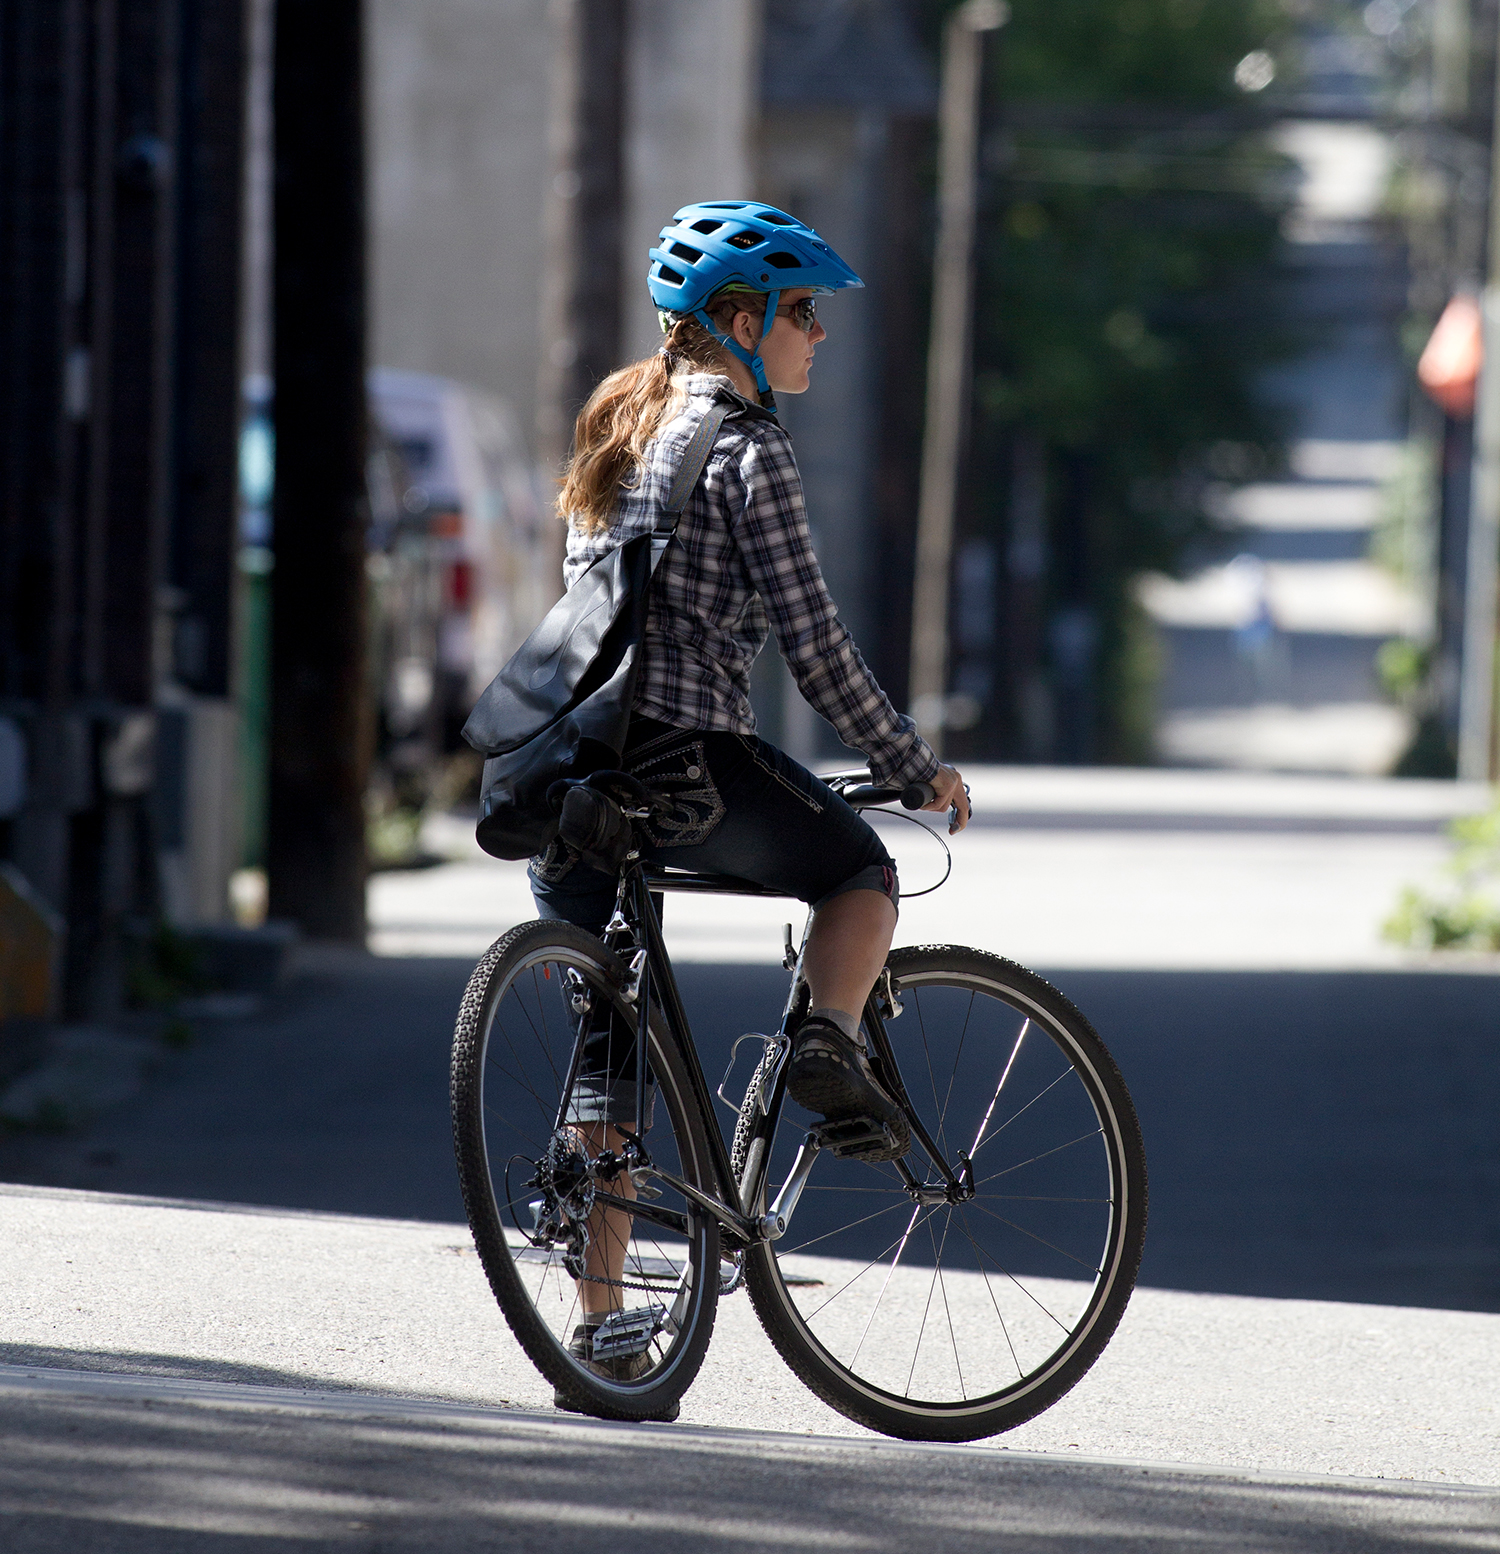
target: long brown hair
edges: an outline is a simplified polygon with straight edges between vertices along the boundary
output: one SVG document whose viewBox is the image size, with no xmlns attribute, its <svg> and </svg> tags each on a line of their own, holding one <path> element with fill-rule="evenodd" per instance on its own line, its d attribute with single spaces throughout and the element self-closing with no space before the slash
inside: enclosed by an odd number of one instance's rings
<svg viewBox="0 0 1500 1554">
<path fill-rule="evenodd" d="M 702 371 L 723 373 L 728 362 L 722 348 L 696 320 L 683 316 L 670 325 L 661 351 L 609 374 L 594 390 L 576 420 L 573 449 L 562 479 L 557 504 L 559 514 L 588 533 L 595 534 L 607 529 L 617 506 L 620 490 L 640 477 L 646 447 L 682 399 L 675 379 L 679 372 Z M 709 313 L 727 334 L 735 312 L 752 310 L 737 295 L 722 293 L 708 304 Z"/>
</svg>

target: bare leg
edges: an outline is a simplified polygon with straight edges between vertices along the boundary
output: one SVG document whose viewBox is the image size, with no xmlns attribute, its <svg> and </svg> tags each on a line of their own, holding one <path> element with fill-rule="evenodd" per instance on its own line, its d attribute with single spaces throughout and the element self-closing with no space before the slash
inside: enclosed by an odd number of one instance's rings
<svg viewBox="0 0 1500 1554">
<path fill-rule="evenodd" d="M 803 961 L 813 1008 L 836 1008 L 860 1018 L 866 998 L 885 962 L 897 921 L 897 910 L 881 891 L 856 889 L 835 897 L 816 912 Z M 579 1282 L 580 1307 L 588 1316 L 601 1315 L 624 1308 L 623 1292 L 618 1283 L 623 1276 L 633 1217 L 621 1208 L 596 1207 L 588 1221 L 589 1241 L 584 1271 L 591 1277 Z M 614 1126 L 595 1124 L 576 1129 L 591 1156 L 606 1148 L 619 1150 L 625 1141 Z M 623 1172 L 610 1187 L 620 1197 L 635 1198 L 635 1186 Z"/>
<path fill-rule="evenodd" d="M 578 1283 L 580 1305 L 586 1316 L 600 1316 L 624 1308 L 623 1292 L 619 1283 L 623 1276 L 633 1217 L 624 1209 L 597 1205 L 587 1220 L 588 1242 L 585 1260 L 585 1272 L 589 1277 Z M 615 1126 L 602 1124 L 575 1127 L 581 1145 L 591 1158 L 606 1148 L 619 1152 L 625 1141 Z M 621 1197 L 632 1199 L 636 1196 L 635 1185 L 623 1170 L 608 1186 L 608 1190 Z"/>
<path fill-rule="evenodd" d="M 814 1008 L 835 1008 L 860 1019 L 866 999 L 885 962 L 897 921 L 897 910 L 880 890 L 849 890 L 827 902 L 815 915 L 802 965 Z"/>
</svg>

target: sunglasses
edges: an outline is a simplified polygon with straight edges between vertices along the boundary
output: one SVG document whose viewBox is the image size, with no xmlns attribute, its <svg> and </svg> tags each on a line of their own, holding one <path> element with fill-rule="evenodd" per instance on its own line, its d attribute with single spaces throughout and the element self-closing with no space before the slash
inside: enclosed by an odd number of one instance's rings
<svg viewBox="0 0 1500 1554">
<path fill-rule="evenodd" d="M 803 333 L 810 334 L 817 323 L 815 300 L 812 296 L 793 303 L 777 306 L 776 315 L 789 317 Z"/>
</svg>

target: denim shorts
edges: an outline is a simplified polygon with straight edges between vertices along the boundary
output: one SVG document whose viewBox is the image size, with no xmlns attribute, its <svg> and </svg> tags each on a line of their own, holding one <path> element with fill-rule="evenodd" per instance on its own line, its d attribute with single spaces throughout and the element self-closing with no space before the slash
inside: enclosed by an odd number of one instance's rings
<svg viewBox="0 0 1500 1554">
<path fill-rule="evenodd" d="M 671 809 L 647 824 L 643 856 L 649 861 L 692 870 L 729 874 L 776 890 L 815 907 L 849 890 L 874 889 L 899 903 L 896 866 L 870 825 L 829 787 L 781 751 L 757 737 L 718 731 L 684 730 L 636 716 L 620 764 L 649 787 L 671 798 Z M 530 863 L 530 880 L 540 917 L 565 920 L 598 935 L 610 917 L 616 897 L 617 879 L 584 863 L 576 851 L 558 839 Z M 570 1117 L 580 1121 L 607 1121 L 633 1126 L 636 1094 L 633 1032 L 599 1030 L 589 1035 Z"/>
</svg>

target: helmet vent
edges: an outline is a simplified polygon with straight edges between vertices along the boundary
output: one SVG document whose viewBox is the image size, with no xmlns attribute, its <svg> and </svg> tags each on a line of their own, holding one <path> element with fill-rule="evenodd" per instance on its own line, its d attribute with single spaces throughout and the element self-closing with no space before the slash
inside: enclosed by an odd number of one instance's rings
<svg viewBox="0 0 1500 1554">
<path fill-rule="evenodd" d="M 668 250 L 673 256 L 683 259 L 691 264 L 695 264 L 703 257 L 701 252 L 678 242 L 673 242 Z"/>
<path fill-rule="evenodd" d="M 704 234 L 709 234 L 718 230 L 725 223 L 714 219 L 704 219 L 692 224 L 690 230 Z"/>
<path fill-rule="evenodd" d="M 740 249 L 748 249 L 756 246 L 765 241 L 763 236 L 751 230 L 744 230 L 727 240 L 730 245 Z"/>
<path fill-rule="evenodd" d="M 658 262 L 656 269 L 657 278 L 669 285 L 680 286 L 684 284 L 684 278 L 681 274 Z"/>
<path fill-rule="evenodd" d="M 708 202 L 699 207 L 706 209 L 714 209 L 737 210 L 744 208 L 744 202 Z"/>
<path fill-rule="evenodd" d="M 785 251 L 778 251 L 764 256 L 764 262 L 777 268 L 784 269 L 798 269 L 803 267 L 802 262 L 792 253 Z"/>
<path fill-rule="evenodd" d="M 796 224 L 793 220 L 781 214 L 768 211 L 762 213 L 761 219 L 769 224 L 777 226 L 790 226 Z"/>
</svg>

